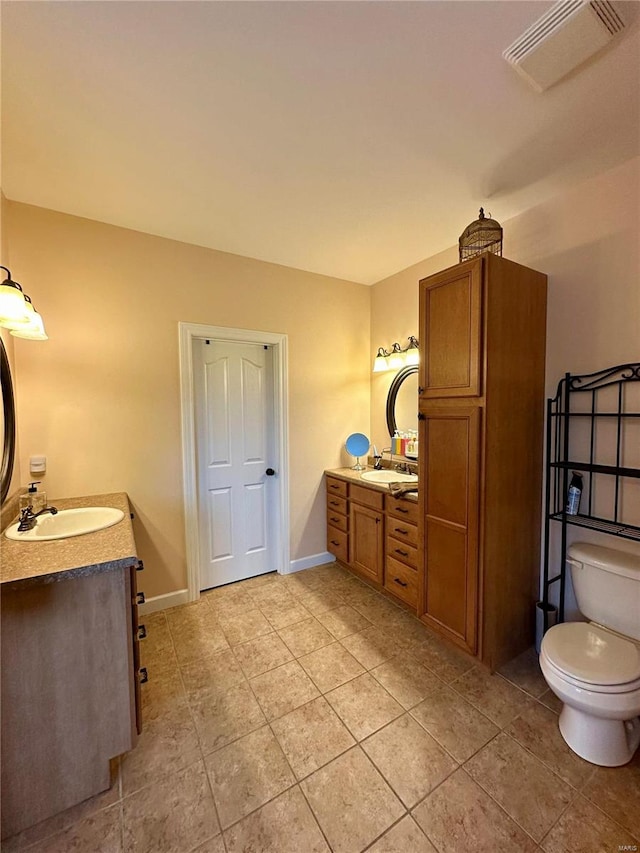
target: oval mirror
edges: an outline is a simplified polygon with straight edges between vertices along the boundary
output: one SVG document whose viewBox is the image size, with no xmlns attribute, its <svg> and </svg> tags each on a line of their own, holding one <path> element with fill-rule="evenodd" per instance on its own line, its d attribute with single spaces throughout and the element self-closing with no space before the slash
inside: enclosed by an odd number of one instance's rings
<svg viewBox="0 0 640 853">
<path fill-rule="evenodd" d="M 345 444 L 345 448 L 350 455 L 356 457 L 356 465 L 352 466 L 354 470 L 363 470 L 363 467 L 360 463 L 360 457 L 366 456 L 370 446 L 370 441 L 366 435 L 359 433 L 354 433 L 347 438 Z"/>
<path fill-rule="evenodd" d="M 10 487 L 15 455 L 15 414 L 13 389 L 9 362 L 4 344 L 0 338 L 0 373 L 2 401 L 2 411 L 3 415 L 1 424 L 3 453 L 0 471 L 0 502 L 4 502 Z"/>
<path fill-rule="evenodd" d="M 386 416 L 389 433 L 392 438 L 396 430 L 403 432 L 418 429 L 418 365 L 413 365 L 404 368 L 397 373 L 390 387 L 387 399 Z"/>
</svg>

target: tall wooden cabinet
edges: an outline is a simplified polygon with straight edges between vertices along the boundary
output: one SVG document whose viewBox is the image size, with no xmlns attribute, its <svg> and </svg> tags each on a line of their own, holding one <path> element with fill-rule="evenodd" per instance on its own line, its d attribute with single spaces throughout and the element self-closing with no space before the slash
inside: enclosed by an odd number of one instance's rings
<svg viewBox="0 0 640 853">
<path fill-rule="evenodd" d="M 426 623 L 494 669 L 528 647 L 533 641 L 535 603 L 539 579 L 546 308 L 546 276 L 488 253 L 420 281 L 420 337 L 422 352 L 419 386 L 420 448 L 419 549 L 422 562 L 417 612 Z"/>
</svg>

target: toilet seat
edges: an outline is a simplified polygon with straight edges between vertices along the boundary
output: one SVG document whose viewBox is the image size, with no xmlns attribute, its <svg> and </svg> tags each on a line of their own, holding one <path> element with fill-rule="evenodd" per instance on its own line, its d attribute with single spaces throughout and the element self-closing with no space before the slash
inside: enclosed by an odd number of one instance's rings
<svg viewBox="0 0 640 853">
<path fill-rule="evenodd" d="M 545 634 L 542 642 L 541 653 L 557 675 L 575 686 L 597 693 L 626 693 L 640 688 L 640 646 L 590 622 L 562 623 L 553 627 Z"/>
<path fill-rule="evenodd" d="M 568 686 L 579 690 L 586 694 L 614 695 L 631 693 L 636 691 L 640 694 L 640 678 L 628 683 L 619 685 L 595 685 L 589 682 L 578 679 L 560 670 L 547 656 L 542 649 L 540 658 L 541 666 L 544 663 L 549 670 L 560 680 Z"/>
</svg>

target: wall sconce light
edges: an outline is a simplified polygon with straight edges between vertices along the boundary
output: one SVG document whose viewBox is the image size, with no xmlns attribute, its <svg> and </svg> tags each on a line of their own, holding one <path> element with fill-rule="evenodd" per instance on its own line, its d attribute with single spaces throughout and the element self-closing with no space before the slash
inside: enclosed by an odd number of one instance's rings
<svg viewBox="0 0 640 853">
<path fill-rule="evenodd" d="M 410 336 L 408 345 L 403 349 L 398 342 L 394 343 L 390 351 L 388 351 L 381 347 L 378 350 L 374 361 L 373 372 L 380 372 L 388 370 L 397 370 L 406 366 L 419 364 L 419 345 L 417 340 L 414 336 Z"/>
<path fill-rule="evenodd" d="M 0 264 L 0 268 L 7 273 L 7 278 L 0 285 L 0 326 L 8 329 L 13 336 L 34 340 L 48 340 L 42 317 L 37 313 L 29 296 L 23 293 L 21 286 L 12 279 L 10 270 Z"/>
</svg>

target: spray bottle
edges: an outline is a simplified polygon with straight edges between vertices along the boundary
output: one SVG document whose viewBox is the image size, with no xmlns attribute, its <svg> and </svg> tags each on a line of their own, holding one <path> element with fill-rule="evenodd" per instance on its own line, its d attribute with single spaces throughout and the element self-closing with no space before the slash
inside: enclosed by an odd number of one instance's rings
<svg viewBox="0 0 640 853">
<path fill-rule="evenodd" d="M 579 472 L 573 471 L 568 491 L 566 510 L 566 515 L 577 515 L 579 510 L 580 501 L 583 488 L 583 480 L 582 476 Z"/>
</svg>

